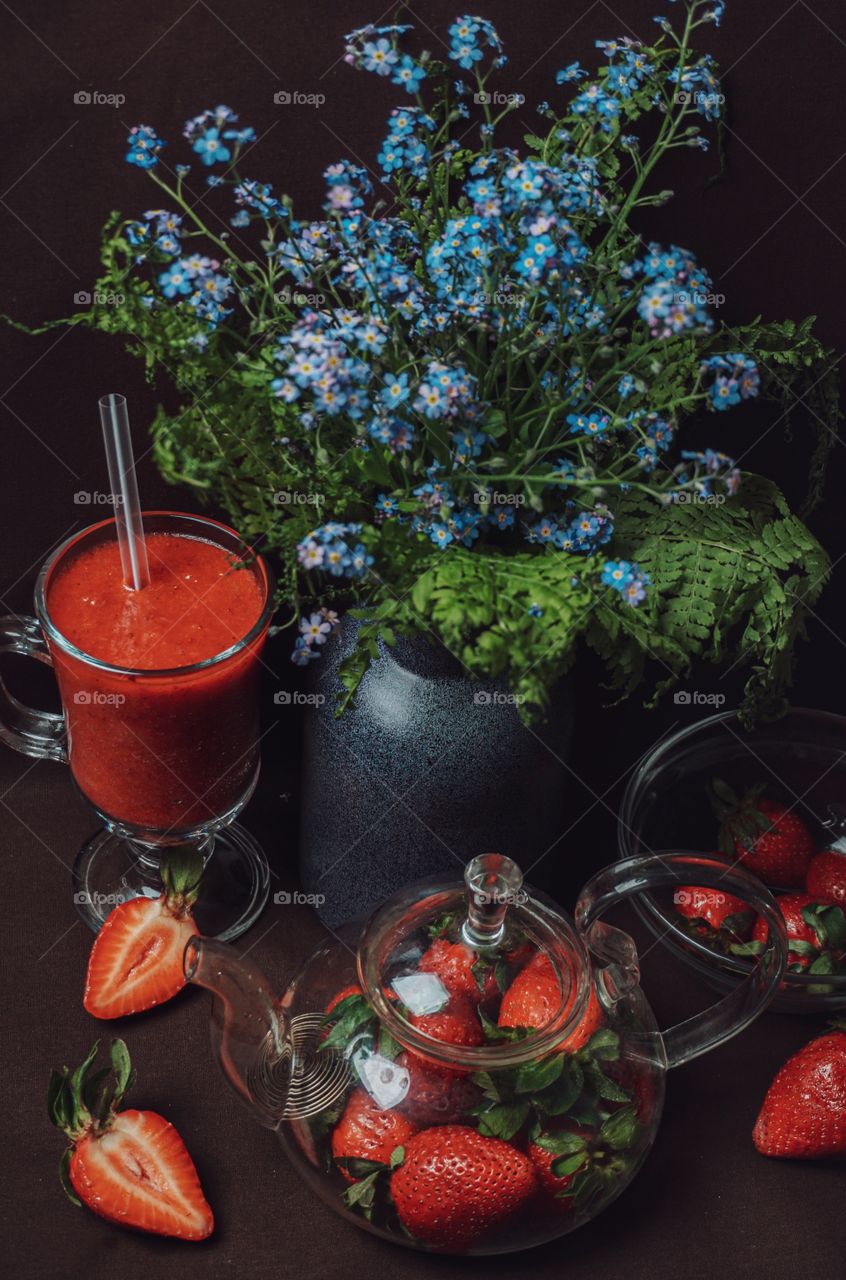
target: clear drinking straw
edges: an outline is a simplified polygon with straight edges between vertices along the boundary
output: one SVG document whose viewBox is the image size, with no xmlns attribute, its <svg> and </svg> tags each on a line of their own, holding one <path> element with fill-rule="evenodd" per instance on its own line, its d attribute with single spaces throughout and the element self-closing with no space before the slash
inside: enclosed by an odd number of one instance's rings
<svg viewBox="0 0 846 1280">
<path fill-rule="evenodd" d="M 115 516 L 124 582 L 131 589 L 140 590 L 150 583 L 149 568 L 129 424 L 126 399 L 123 395 L 111 393 L 98 400 L 111 489 L 115 508 Z"/>
</svg>

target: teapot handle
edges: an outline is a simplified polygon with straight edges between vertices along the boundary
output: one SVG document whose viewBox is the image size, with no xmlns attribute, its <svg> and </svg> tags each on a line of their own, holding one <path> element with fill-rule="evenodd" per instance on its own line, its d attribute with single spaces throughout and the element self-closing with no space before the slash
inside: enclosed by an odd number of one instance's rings
<svg viewBox="0 0 846 1280">
<path fill-rule="evenodd" d="M 729 994 L 704 1011 L 662 1033 L 667 1063 L 671 1067 L 680 1065 L 716 1047 L 744 1029 L 769 1005 L 782 979 L 788 957 L 788 939 L 784 922 L 772 894 L 758 879 L 739 865 L 731 866 L 714 856 L 685 852 L 661 852 L 626 858 L 598 872 L 584 887 L 576 905 L 575 921 L 589 949 L 603 950 L 601 918 L 610 907 L 633 895 L 668 886 L 693 884 L 731 893 L 744 901 L 768 923 L 768 943 L 752 969 Z"/>
</svg>

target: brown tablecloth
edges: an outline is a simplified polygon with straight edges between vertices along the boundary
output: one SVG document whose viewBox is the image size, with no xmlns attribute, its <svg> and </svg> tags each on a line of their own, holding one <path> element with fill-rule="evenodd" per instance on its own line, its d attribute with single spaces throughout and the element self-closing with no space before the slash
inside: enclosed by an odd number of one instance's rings
<svg viewBox="0 0 846 1280">
<path fill-rule="evenodd" d="M 256 1124 L 230 1090 L 210 1054 L 208 1039 L 209 996 L 191 989 L 159 1011 L 116 1024 L 99 1024 L 81 1009 L 82 983 L 91 937 L 72 906 L 69 863 L 93 824 L 62 766 L 25 760 L 4 749 L 0 754 L 0 791 L 4 805 L 0 836 L 4 889 L 2 970 L 5 984 L 0 1076 L 4 1085 L 3 1231 L 5 1260 L 22 1280 L 53 1280 L 58 1275 L 100 1280 L 148 1280 L 177 1268 L 186 1279 L 275 1276 L 364 1277 L 384 1269 L 396 1277 L 535 1274 L 579 1280 L 731 1276 L 788 1280 L 797 1274 L 841 1277 L 846 1253 L 845 1170 L 764 1160 L 755 1153 L 749 1135 L 765 1087 L 777 1065 L 821 1026 L 817 1021 L 770 1014 L 740 1038 L 670 1075 L 664 1120 L 654 1151 L 634 1184 L 604 1216 L 572 1236 L 527 1254 L 475 1261 L 428 1257 L 378 1241 L 344 1222 L 311 1193 L 288 1164 L 274 1136 Z M 56 1173 L 63 1140 L 47 1121 L 44 1098 L 49 1066 L 80 1061 L 94 1039 L 118 1032 L 126 1038 L 139 1076 L 131 1101 L 163 1113 L 178 1126 L 196 1162 L 218 1223 L 214 1237 L 202 1246 L 154 1240 L 108 1225 L 66 1201 Z M 322 928 L 308 908 L 272 905 L 241 944 L 280 987 L 322 936 Z M 246 820 L 270 852 L 281 887 L 294 886 L 293 837 L 280 813 L 278 778 L 269 769 Z M 664 1022 L 702 1006 L 710 996 L 672 968 L 657 948 L 646 958 L 644 983 Z"/>
</svg>

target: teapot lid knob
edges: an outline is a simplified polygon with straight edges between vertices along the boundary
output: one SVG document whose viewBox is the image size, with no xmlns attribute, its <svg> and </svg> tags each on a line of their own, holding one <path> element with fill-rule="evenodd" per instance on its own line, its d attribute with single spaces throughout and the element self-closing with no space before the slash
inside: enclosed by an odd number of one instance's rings
<svg viewBox="0 0 846 1280">
<path fill-rule="evenodd" d="M 505 918 L 509 906 L 526 900 L 522 890 L 523 876 L 519 867 L 512 859 L 500 854 L 490 853 L 475 857 L 466 865 L 464 877 L 468 892 L 468 915 L 462 927 L 462 937 L 467 944 L 474 947 L 495 946 L 502 940 L 505 932 Z"/>
</svg>

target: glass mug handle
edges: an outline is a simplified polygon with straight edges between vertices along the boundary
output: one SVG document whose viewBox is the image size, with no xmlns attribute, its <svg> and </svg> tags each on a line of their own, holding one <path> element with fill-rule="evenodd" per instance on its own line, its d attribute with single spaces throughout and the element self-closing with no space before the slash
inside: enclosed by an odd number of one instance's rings
<svg viewBox="0 0 846 1280">
<path fill-rule="evenodd" d="M 768 943 L 749 974 L 740 980 L 731 992 L 708 1009 L 661 1033 L 668 1067 L 680 1065 L 720 1045 L 750 1024 L 768 1006 L 782 979 L 788 957 L 788 940 L 784 922 L 771 893 L 758 879 L 740 866 L 731 867 L 716 857 L 693 853 L 667 852 L 627 858 L 599 872 L 584 887 L 575 908 L 575 922 L 590 951 L 608 955 L 614 948 L 607 935 L 619 933 L 602 923 L 601 918 L 609 908 L 634 895 L 663 887 L 694 884 L 731 893 L 746 902 L 768 925 Z M 639 980 L 636 955 L 630 955 L 630 982 Z"/>
<path fill-rule="evenodd" d="M 62 715 L 25 706 L 9 692 L 0 676 L 0 740 L 21 753 L 35 758 L 46 758 L 64 762 L 68 761 L 66 726 Z M 8 616 L 0 619 L 0 654 L 13 653 L 31 657 L 52 667 L 52 661 L 46 641 L 36 618 Z"/>
</svg>

